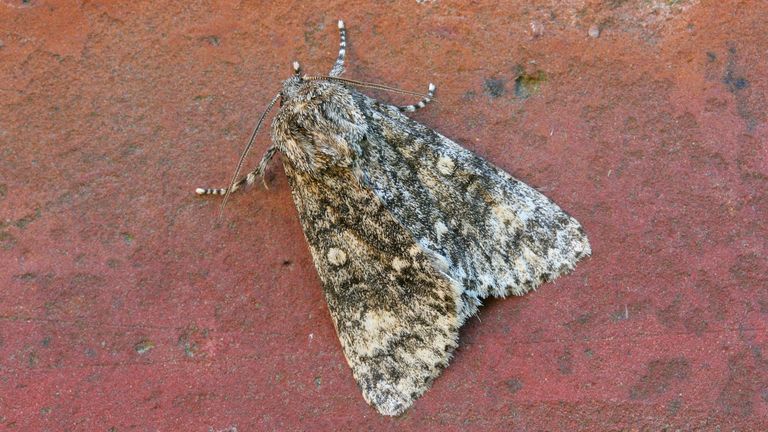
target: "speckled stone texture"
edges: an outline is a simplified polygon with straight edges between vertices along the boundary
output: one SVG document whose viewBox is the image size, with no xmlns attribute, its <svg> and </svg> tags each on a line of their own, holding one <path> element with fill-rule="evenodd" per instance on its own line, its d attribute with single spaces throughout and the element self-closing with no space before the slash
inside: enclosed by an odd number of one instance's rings
<svg viewBox="0 0 768 432">
<path fill-rule="evenodd" d="M 768 430 L 768 215 L 767 108 L 768 64 L 767 1 L 557 1 L 259 2 L 155 2 L 0 0 L 0 429 L 26 431 L 487 430 L 650 430 Z M 268 172 L 269 191 L 259 186 L 232 199 L 217 226 L 218 200 L 195 197 L 194 187 L 227 183 L 254 122 L 298 59 L 308 73 L 326 73 L 337 50 L 336 18 L 347 21 L 350 45 L 346 77 L 423 91 L 430 80 L 438 85 L 438 102 L 413 116 L 546 193 L 586 226 L 594 254 L 569 274 L 525 297 L 491 301 L 465 326 L 453 363 L 409 412 L 398 418 L 383 418 L 365 403 L 344 360 L 279 162 Z M 269 140 L 263 133 L 247 166 L 253 166 Z M 403 95 L 368 92 L 386 101 L 410 103 Z"/>
</svg>

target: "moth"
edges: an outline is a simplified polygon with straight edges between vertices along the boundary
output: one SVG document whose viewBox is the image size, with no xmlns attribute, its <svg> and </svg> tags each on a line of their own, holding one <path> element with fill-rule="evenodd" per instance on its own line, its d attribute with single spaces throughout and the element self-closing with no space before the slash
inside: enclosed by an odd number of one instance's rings
<svg viewBox="0 0 768 432">
<path fill-rule="evenodd" d="M 337 59 L 328 76 L 303 75 L 298 61 L 293 63 L 294 72 L 260 117 L 228 188 L 198 188 L 198 195 L 224 195 L 221 208 L 230 194 L 262 177 L 270 159 L 279 151 L 294 201 L 343 351 L 366 401 L 383 415 L 399 415 L 411 406 L 447 365 L 457 345 L 460 325 L 476 313 L 484 298 L 524 294 L 572 269 L 577 261 L 592 252 L 582 225 L 539 192 L 446 137 L 404 115 L 424 107 L 434 96 L 435 86 L 431 83 L 426 97 L 414 105 L 394 106 L 359 93 L 355 87 L 390 88 L 341 78 L 346 54 L 346 31 L 343 21 L 339 21 L 340 47 Z M 268 112 L 279 100 L 280 106 L 271 124 L 272 142 L 255 170 L 238 180 L 239 171 Z"/>
</svg>

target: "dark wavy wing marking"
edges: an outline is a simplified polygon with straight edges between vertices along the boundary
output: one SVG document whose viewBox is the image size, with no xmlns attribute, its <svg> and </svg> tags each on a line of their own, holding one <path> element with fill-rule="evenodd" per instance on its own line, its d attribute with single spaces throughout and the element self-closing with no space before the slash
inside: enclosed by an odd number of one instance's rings
<svg viewBox="0 0 768 432">
<path fill-rule="evenodd" d="M 398 221 L 409 229 L 422 246 L 445 258 L 449 274 L 463 285 L 463 309 L 460 314 L 462 320 L 475 313 L 481 299 L 490 296 L 522 295 L 541 284 L 571 270 L 579 259 L 591 253 L 589 242 L 580 224 L 542 194 L 454 142 L 402 114 L 392 106 L 382 104 L 356 92 L 357 103 L 366 118 L 369 132 L 361 146 L 363 152 L 359 159 L 359 164 L 372 189 Z"/>
<path fill-rule="evenodd" d="M 323 285 L 330 312 L 347 359 L 366 400 L 382 414 L 399 415 L 428 389 L 432 381 L 447 364 L 458 339 L 460 299 L 459 285 L 436 267 L 436 259 L 416 243 L 410 232 L 394 219 L 371 190 L 359 185 L 349 169 L 337 167 L 325 171 L 314 177 L 294 170 L 288 161 L 283 163 L 290 182 L 293 196 L 314 261 Z"/>
</svg>

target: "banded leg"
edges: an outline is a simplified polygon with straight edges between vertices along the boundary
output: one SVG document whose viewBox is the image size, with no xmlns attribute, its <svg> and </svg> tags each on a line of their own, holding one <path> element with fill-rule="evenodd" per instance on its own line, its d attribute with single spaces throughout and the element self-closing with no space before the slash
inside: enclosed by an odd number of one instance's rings
<svg viewBox="0 0 768 432">
<path fill-rule="evenodd" d="M 346 54 L 346 31 L 344 23 L 341 19 L 338 22 L 338 27 L 340 35 L 340 46 L 338 56 L 335 64 L 329 74 L 329 76 L 335 77 L 341 75 L 344 71 L 344 62 Z"/>
<path fill-rule="evenodd" d="M 416 104 L 404 106 L 399 106 L 398 109 L 404 112 L 413 112 L 425 107 L 427 103 L 431 101 L 434 95 L 436 88 L 434 84 L 430 82 L 428 90 L 428 95 Z"/>
<path fill-rule="evenodd" d="M 231 186 L 229 192 L 233 193 L 245 185 L 250 185 L 254 183 L 257 177 L 261 177 L 266 189 L 267 186 L 264 180 L 264 173 L 267 167 L 268 163 L 277 151 L 277 147 L 272 144 L 267 150 L 263 156 L 257 168 L 250 172 Z M 197 188 L 195 192 L 199 195 L 226 195 L 227 191 L 227 188 Z"/>
</svg>

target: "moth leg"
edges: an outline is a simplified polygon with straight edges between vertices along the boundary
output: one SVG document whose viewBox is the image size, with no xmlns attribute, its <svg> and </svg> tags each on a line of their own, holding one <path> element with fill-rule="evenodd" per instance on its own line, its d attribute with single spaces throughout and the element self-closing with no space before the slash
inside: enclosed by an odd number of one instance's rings
<svg viewBox="0 0 768 432">
<path fill-rule="evenodd" d="M 331 77 L 340 76 L 344 71 L 344 62 L 346 54 L 346 29 L 343 21 L 339 19 L 338 23 L 338 27 L 340 35 L 340 40 L 338 56 L 335 64 L 329 74 Z"/>
<path fill-rule="evenodd" d="M 264 154 L 257 168 L 247 174 L 242 178 L 229 187 L 231 193 L 233 193 L 245 185 L 250 185 L 254 183 L 257 177 L 261 177 L 265 188 L 268 188 L 263 175 L 270 160 L 278 150 L 275 145 L 271 145 Z M 199 195 L 225 195 L 227 192 L 227 188 L 197 188 L 195 192 Z"/>
<path fill-rule="evenodd" d="M 403 106 L 398 107 L 399 110 L 405 112 L 413 112 L 425 107 L 427 103 L 431 101 L 434 95 L 436 88 L 434 84 L 430 82 L 428 90 L 428 95 L 416 104 Z"/>
</svg>

